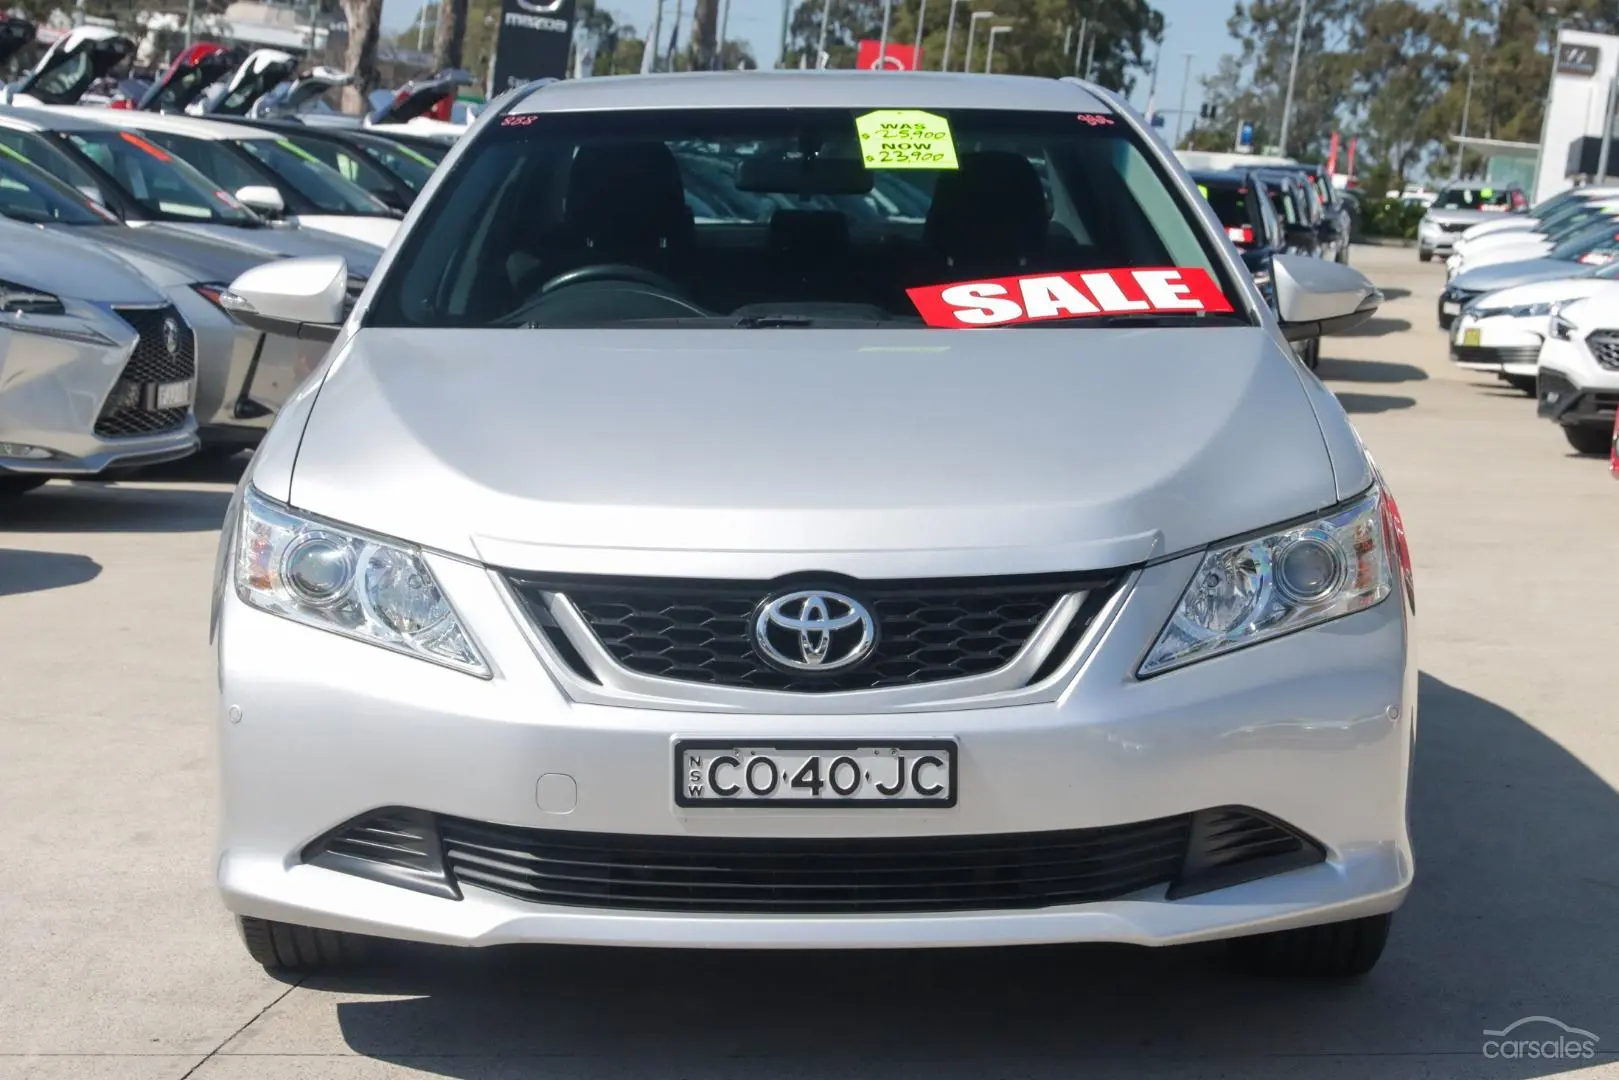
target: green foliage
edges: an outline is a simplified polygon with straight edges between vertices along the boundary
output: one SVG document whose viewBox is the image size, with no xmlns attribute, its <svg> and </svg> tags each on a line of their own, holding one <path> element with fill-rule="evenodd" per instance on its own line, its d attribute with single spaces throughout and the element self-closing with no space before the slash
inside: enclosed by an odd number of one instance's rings
<svg viewBox="0 0 1619 1080">
<path fill-rule="evenodd" d="M 1080 23 L 1087 22 L 1087 41 L 1095 41 L 1092 75 L 1100 84 L 1127 92 L 1151 60 L 1151 46 L 1163 39 L 1164 17 L 1148 0 L 1020 0 L 1016 4 L 981 0 L 958 6 L 949 58 L 944 57 L 951 0 L 925 0 L 924 68 L 938 70 L 947 58 L 950 70 L 963 70 L 967 57 L 970 18 L 973 9 L 996 10 L 998 18 L 980 20 L 973 39 L 972 70 L 983 71 L 989 26 L 1007 26 L 1012 28 L 998 39 L 994 58 L 995 72 L 1055 77 L 1076 74 L 1075 48 Z M 823 9 L 828 11 L 826 46 L 829 67 L 853 67 L 859 40 L 880 38 L 883 0 L 808 0 L 799 0 L 792 12 L 784 66 L 798 66 L 801 58 L 816 66 Z M 919 0 L 895 0 L 888 40 L 905 46 L 915 43 Z"/>
<path fill-rule="evenodd" d="M 1363 213 L 1361 224 L 1361 234 L 1370 237 L 1415 239 L 1418 225 L 1427 209 L 1419 204 L 1406 204 L 1397 199 L 1380 199 L 1368 198 L 1362 200 Z"/>
</svg>

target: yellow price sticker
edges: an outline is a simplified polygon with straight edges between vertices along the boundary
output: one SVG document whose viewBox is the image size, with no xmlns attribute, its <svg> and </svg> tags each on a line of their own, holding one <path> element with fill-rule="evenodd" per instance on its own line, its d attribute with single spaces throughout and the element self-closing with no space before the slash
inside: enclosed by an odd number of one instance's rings
<svg viewBox="0 0 1619 1080">
<path fill-rule="evenodd" d="M 948 120 L 943 116 L 919 110 L 879 110 L 856 117 L 856 125 L 861 144 L 863 162 L 868 169 L 921 169 L 954 170 L 960 168 Z"/>
<path fill-rule="evenodd" d="M 1202 184 L 1197 184 L 1198 190 L 1201 196 L 1207 200 L 1209 196 L 1208 188 Z"/>
<path fill-rule="evenodd" d="M 1493 189 L 1489 188 L 1481 189 L 1480 195 L 1485 199 L 1492 198 L 1495 194 Z"/>
</svg>

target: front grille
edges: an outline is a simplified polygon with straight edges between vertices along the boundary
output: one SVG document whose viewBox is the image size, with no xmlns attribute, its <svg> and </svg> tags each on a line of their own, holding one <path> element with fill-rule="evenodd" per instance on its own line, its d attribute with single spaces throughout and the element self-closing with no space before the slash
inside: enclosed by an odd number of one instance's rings
<svg viewBox="0 0 1619 1080">
<path fill-rule="evenodd" d="M 190 412 L 189 406 L 162 408 L 155 407 L 146 395 L 157 385 L 193 381 L 195 377 L 195 342 L 193 332 L 174 307 L 154 308 L 113 308 L 115 313 L 137 331 L 139 337 L 132 354 L 102 409 L 93 429 L 98 436 L 109 438 L 156 434 L 174 430 L 182 426 Z M 177 347 L 171 354 L 164 325 L 169 319 L 178 325 Z"/>
<path fill-rule="evenodd" d="M 847 670 L 806 674 L 773 668 L 755 649 L 753 624 L 762 600 L 782 591 L 781 583 L 590 579 L 554 583 L 512 578 L 538 628 L 557 646 L 580 675 L 595 678 L 566 641 L 547 605 L 550 592 L 566 597 L 616 663 L 637 674 L 717 686 L 805 693 L 852 691 L 932 683 L 996 672 L 1014 659 L 1063 596 L 1080 591 L 1089 594 L 1075 621 L 1093 619 L 1119 579 L 1110 576 L 1083 579 L 1046 577 L 913 582 L 867 582 L 846 588 L 869 609 L 878 630 L 871 656 Z"/>
<path fill-rule="evenodd" d="M 1598 364 L 1610 370 L 1619 370 L 1619 332 L 1605 330 L 1592 332 L 1586 339 L 1587 347 Z"/>
<path fill-rule="evenodd" d="M 1440 227 L 1443 231 L 1451 233 L 1457 233 L 1462 232 L 1469 228 L 1474 223 L 1440 223 Z"/>
<path fill-rule="evenodd" d="M 1535 364 L 1538 359 L 1539 348 L 1535 346 L 1520 346 L 1499 348 L 1471 346 L 1453 346 L 1451 352 L 1453 362 L 1462 363 L 1501 364 Z"/>
</svg>

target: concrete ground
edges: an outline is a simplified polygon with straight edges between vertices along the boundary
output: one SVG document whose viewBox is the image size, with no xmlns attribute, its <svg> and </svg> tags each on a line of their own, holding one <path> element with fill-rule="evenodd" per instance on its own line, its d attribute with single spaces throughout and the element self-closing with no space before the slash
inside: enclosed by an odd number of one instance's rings
<svg viewBox="0 0 1619 1080">
<path fill-rule="evenodd" d="M 1406 250 L 1362 248 L 1354 256 L 1391 298 L 1379 317 L 1355 336 L 1329 341 L 1322 372 L 1352 414 L 1399 496 L 1415 554 L 1423 673 L 1415 820 L 1419 878 L 1380 967 L 1365 981 L 1342 985 L 1263 982 L 1227 974 L 1214 947 L 1166 951 L 1082 948 L 989 952 L 807 955 L 765 983 L 749 955 L 539 949 L 460 952 L 413 948 L 366 976 L 293 982 L 272 979 L 248 960 L 211 889 L 213 790 L 206 614 L 215 540 L 231 477 L 179 471 L 176 479 L 102 487 L 55 484 L 0 511 L 0 1079 L 125 1080 L 436 1077 L 482 1080 L 529 1078 L 927 1078 L 1232 1077 L 1619 1077 L 1619 490 L 1599 460 L 1575 458 L 1525 397 L 1451 367 L 1433 316 L 1443 271 Z M 1547 1058 L 1543 1044 L 1563 1034 L 1544 1020 L 1517 1029 L 1536 1056 L 1486 1059 L 1483 1032 L 1539 1015 L 1597 1035 L 1595 1059 Z"/>
</svg>

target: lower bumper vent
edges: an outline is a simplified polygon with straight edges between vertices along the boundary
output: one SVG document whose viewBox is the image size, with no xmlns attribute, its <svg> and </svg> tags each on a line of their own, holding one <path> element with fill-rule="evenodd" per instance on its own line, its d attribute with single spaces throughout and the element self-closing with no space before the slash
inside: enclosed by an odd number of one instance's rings
<svg viewBox="0 0 1619 1080">
<path fill-rule="evenodd" d="M 1194 895 L 1322 862 L 1321 845 L 1261 813 L 1240 808 L 1222 808 L 1123 825 L 1063 831 L 973 836 L 821 839 L 612 835 L 520 828 L 390 808 L 364 816 L 309 847 L 305 862 L 456 899 L 464 887 L 475 887 L 537 904 L 604 909 L 737 914 L 866 914 L 1027 909 L 1110 900 L 1165 885 L 1170 899 Z"/>
</svg>

